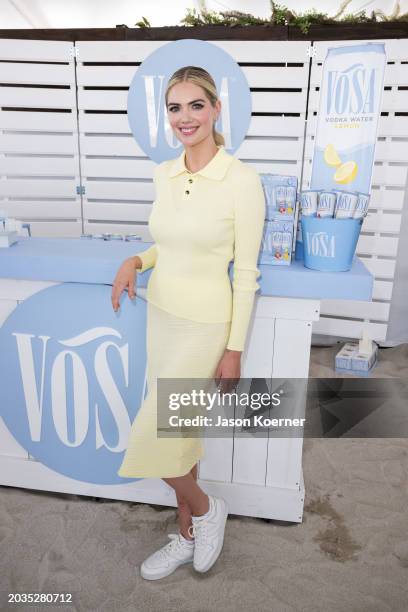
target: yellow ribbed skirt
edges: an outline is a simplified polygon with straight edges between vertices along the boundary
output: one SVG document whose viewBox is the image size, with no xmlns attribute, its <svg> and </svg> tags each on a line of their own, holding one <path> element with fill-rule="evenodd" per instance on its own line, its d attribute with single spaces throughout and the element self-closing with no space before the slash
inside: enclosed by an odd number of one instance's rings
<svg viewBox="0 0 408 612">
<path fill-rule="evenodd" d="M 147 301 L 146 351 L 147 357 L 147 393 L 132 424 L 125 454 L 117 474 L 122 477 L 133 478 L 169 478 L 187 474 L 204 454 L 202 437 L 157 437 L 157 378 L 204 378 L 209 379 L 214 376 L 219 361 L 227 345 L 231 322 L 198 322 L 176 316 Z"/>
</svg>

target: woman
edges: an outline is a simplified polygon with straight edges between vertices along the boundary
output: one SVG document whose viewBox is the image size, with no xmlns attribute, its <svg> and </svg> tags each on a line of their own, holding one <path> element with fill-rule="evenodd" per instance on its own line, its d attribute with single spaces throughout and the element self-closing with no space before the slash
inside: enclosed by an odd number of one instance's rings
<svg viewBox="0 0 408 612">
<path fill-rule="evenodd" d="M 204 455 L 201 437 L 157 438 L 157 378 L 214 378 L 220 382 L 223 391 L 230 389 L 228 381 L 239 380 L 241 355 L 243 351 L 259 274 L 257 263 L 265 216 L 265 203 L 261 181 L 254 169 L 226 152 L 222 135 L 214 129 L 221 107 L 214 81 L 206 70 L 188 65 L 176 71 L 168 82 L 165 97 L 167 113 L 171 128 L 184 147 L 181 155 L 156 166 L 154 176 L 156 195 L 149 220 L 149 228 L 155 242 L 150 248 L 124 261 L 116 275 L 112 291 L 112 306 L 117 311 L 121 293 L 126 289 L 130 298 L 135 298 L 135 273 L 154 267 L 147 288 L 147 370 L 148 392 L 132 426 L 127 450 L 118 474 L 124 477 L 159 477 L 175 490 L 179 513 L 179 534 L 170 534 L 172 541 L 146 559 L 140 567 L 143 578 L 154 580 L 171 574 L 179 565 L 192 561 L 196 571 L 205 572 L 215 563 L 221 551 L 228 510 L 225 500 L 205 493 L 197 483 L 197 462 Z M 227 267 L 234 258 L 234 275 L 232 289 Z"/>
</svg>

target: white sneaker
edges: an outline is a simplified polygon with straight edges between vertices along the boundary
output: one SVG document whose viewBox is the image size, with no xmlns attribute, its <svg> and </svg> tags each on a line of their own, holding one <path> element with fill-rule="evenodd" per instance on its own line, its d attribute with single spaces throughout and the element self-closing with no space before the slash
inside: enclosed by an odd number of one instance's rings
<svg viewBox="0 0 408 612">
<path fill-rule="evenodd" d="M 228 514 L 228 507 L 225 500 L 208 494 L 210 506 L 209 510 L 205 515 L 199 516 L 192 516 L 192 524 L 189 529 L 189 534 L 195 538 L 194 555 L 194 570 L 201 572 L 206 572 L 214 564 L 221 552 L 223 544 L 225 527 Z"/>
<path fill-rule="evenodd" d="M 193 561 L 194 553 L 194 540 L 190 541 L 186 540 L 179 531 L 178 535 L 174 533 L 168 535 L 171 541 L 148 557 L 141 565 L 140 572 L 142 577 L 149 580 L 156 580 L 167 576 L 174 572 L 180 565 Z"/>
</svg>

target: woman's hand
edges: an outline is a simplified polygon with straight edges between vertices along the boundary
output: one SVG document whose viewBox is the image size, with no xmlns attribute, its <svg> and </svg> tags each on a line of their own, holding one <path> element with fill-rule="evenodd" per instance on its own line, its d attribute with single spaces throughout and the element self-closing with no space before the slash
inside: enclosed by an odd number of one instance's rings
<svg viewBox="0 0 408 612">
<path fill-rule="evenodd" d="M 241 368 L 241 358 L 242 352 L 226 349 L 218 364 L 215 374 L 215 381 L 220 393 L 227 393 L 234 389 L 240 380 Z"/>
<path fill-rule="evenodd" d="M 135 296 L 135 284 L 136 272 L 135 261 L 132 257 L 125 260 L 117 271 L 112 289 L 111 301 L 114 311 L 116 312 L 120 306 L 119 300 L 121 295 L 124 290 L 127 290 L 129 298 L 133 299 Z"/>
</svg>

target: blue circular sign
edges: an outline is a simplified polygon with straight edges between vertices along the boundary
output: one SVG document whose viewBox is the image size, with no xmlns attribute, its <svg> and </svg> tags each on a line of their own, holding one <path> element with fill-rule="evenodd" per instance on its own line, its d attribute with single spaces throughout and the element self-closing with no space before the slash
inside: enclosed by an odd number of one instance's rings
<svg viewBox="0 0 408 612">
<path fill-rule="evenodd" d="M 174 72 L 183 66 L 192 65 L 204 68 L 214 79 L 222 108 L 220 115 L 215 127 L 224 137 L 226 150 L 232 153 L 237 150 L 246 136 L 251 118 L 251 97 L 248 82 L 241 68 L 231 56 L 218 46 L 205 41 L 190 39 L 185 39 L 164 44 L 145 59 L 136 72 L 129 87 L 127 106 L 129 124 L 135 139 L 147 156 L 158 163 L 179 156 L 184 145 L 176 138 L 168 121 L 165 103 L 165 94 L 167 83 Z"/>
<path fill-rule="evenodd" d="M 80 481 L 101 484 L 116 484 L 136 480 L 117 476 L 127 445 L 131 424 L 143 400 L 146 359 L 145 345 L 146 323 L 146 301 L 138 296 L 134 301 L 125 296 L 117 313 L 111 307 L 111 286 L 76 283 L 62 283 L 37 292 L 16 307 L 0 328 L 0 369 L 1 415 L 11 434 L 30 455 L 54 471 Z"/>
</svg>

